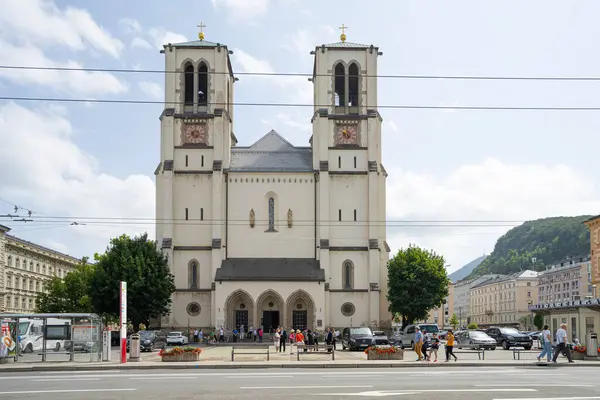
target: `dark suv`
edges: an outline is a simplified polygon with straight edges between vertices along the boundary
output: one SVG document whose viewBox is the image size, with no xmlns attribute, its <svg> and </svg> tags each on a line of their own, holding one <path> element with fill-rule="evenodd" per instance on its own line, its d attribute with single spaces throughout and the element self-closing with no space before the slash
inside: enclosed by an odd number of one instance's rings
<svg viewBox="0 0 600 400">
<path fill-rule="evenodd" d="M 493 327 L 486 330 L 485 333 L 494 339 L 500 345 L 506 350 L 510 349 L 512 347 L 522 347 L 526 350 L 530 350 L 533 346 L 533 342 L 532 338 L 528 335 L 517 330 L 517 329 L 510 327 Z"/>
<path fill-rule="evenodd" d="M 371 329 L 367 327 L 352 327 L 348 328 L 344 328 L 342 334 L 342 347 L 344 350 L 347 348 L 352 351 L 354 350 L 365 349 L 374 344 L 374 337 L 373 333 Z"/>
<path fill-rule="evenodd" d="M 138 333 L 140 337 L 140 351 L 147 351 L 152 352 L 156 349 L 165 349 L 167 345 L 166 335 L 160 331 L 147 331 L 139 331 Z M 127 352 L 130 348 L 130 336 L 127 340 Z"/>
</svg>

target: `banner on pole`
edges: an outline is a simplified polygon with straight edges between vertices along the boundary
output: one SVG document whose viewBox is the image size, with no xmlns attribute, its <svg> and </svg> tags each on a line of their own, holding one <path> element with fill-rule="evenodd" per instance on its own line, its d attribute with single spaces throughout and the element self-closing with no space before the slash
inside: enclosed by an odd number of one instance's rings
<svg viewBox="0 0 600 400">
<path fill-rule="evenodd" d="M 127 282 L 120 282 L 120 329 L 121 359 L 121 363 L 126 363 L 127 360 L 126 353 L 127 323 Z"/>
</svg>

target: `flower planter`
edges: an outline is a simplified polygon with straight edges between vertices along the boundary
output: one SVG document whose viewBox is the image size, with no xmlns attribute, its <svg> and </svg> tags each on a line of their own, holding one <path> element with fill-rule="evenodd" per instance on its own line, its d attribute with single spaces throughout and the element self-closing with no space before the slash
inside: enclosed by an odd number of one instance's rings
<svg viewBox="0 0 600 400">
<path fill-rule="evenodd" d="M 403 360 L 403 350 L 399 349 L 394 353 L 378 353 L 375 351 L 370 351 L 367 355 L 367 360 Z"/>
<path fill-rule="evenodd" d="M 573 361 L 574 360 L 584 360 L 585 353 L 583 352 L 576 351 L 572 351 L 571 353 Z"/>
<path fill-rule="evenodd" d="M 195 353 L 186 352 L 181 354 L 166 356 L 162 357 L 162 361 L 165 362 L 186 362 L 199 361 L 200 355 L 201 354 Z"/>
</svg>

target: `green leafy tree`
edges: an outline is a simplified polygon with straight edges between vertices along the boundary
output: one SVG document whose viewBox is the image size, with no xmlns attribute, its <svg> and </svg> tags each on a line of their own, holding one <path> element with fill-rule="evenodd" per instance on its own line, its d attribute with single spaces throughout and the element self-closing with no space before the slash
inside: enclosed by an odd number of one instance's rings
<svg viewBox="0 0 600 400">
<path fill-rule="evenodd" d="M 445 267 L 444 258 L 431 251 L 425 250 L 412 245 L 405 249 L 401 249 L 388 263 L 388 291 L 387 298 L 390 304 L 388 311 L 402 315 L 403 326 L 418 320 L 426 319 L 430 310 L 441 306 L 448 295 L 448 287 L 449 281 Z"/>
<path fill-rule="evenodd" d="M 478 324 L 477 324 L 473 322 L 467 325 L 467 329 L 471 330 L 475 330 L 478 329 Z"/>
<path fill-rule="evenodd" d="M 148 239 L 147 233 L 133 238 L 125 235 L 112 239 L 104 254 L 95 254 L 96 268 L 92 281 L 91 295 L 94 307 L 98 313 L 114 317 L 119 316 L 120 290 L 120 281 L 127 282 L 127 315 L 136 332 L 141 324 L 150 326 L 150 319 L 169 314 L 171 302 L 171 296 L 175 289 L 174 278 L 169 269 L 166 255 L 157 249 L 155 242 Z"/>
<path fill-rule="evenodd" d="M 90 287 L 91 279 L 94 273 L 94 265 L 88 263 L 88 258 L 83 258 L 79 265 L 77 266 L 63 278 L 53 276 L 45 285 L 46 292 L 38 295 L 36 302 L 36 311 L 39 313 L 90 313 L 94 312 L 90 294 Z"/>
<path fill-rule="evenodd" d="M 455 329 L 457 329 L 457 327 L 460 323 L 456 314 L 453 314 L 450 320 L 449 319 L 449 324 Z"/>
<path fill-rule="evenodd" d="M 539 314 L 535 314 L 533 321 L 534 326 L 539 330 L 542 330 L 544 325 L 544 320 L 543 315 Z"/>
</svg>

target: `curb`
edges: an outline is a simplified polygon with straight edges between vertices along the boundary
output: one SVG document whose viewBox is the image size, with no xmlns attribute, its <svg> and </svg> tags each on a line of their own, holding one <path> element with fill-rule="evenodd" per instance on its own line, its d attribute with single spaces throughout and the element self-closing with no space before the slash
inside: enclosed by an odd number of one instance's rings
<svg viewBox="0 0 600 400">
<path fill-rule="evenodd" d="M 325 364 L 321 363 L 309 364 L 293 364 L 289 363 L 283 364 L 258 364 L 254 363 L 234 364 L 171 364 L 141 365 L 133 363 L 129 364 L 103 365 L 80 365 L 76 366 L 70 365 L 52 365 L 46 366 L 40 365 L 28 367 L 0 367 L 0 373 L 29 372 L 76 371 L 134 370 L 180 370 L 185 369 L 208 370 L 249 369 L 316 369 L 320 368 L 329 369 L 370 368 L 453 368 L 470 367 L 503 368 L 510 367 L 533 368 L 582 367 L 600 367 L 600 362 L 587 364 L 574 364 L 560 363 L 554 364 L 534 362 L 530 364 L 506 362 L 502 363 L 488 364 L 468 362 L 462 363 L 421 364 L 401 363 L 363 363 Z"/>
</svg>

